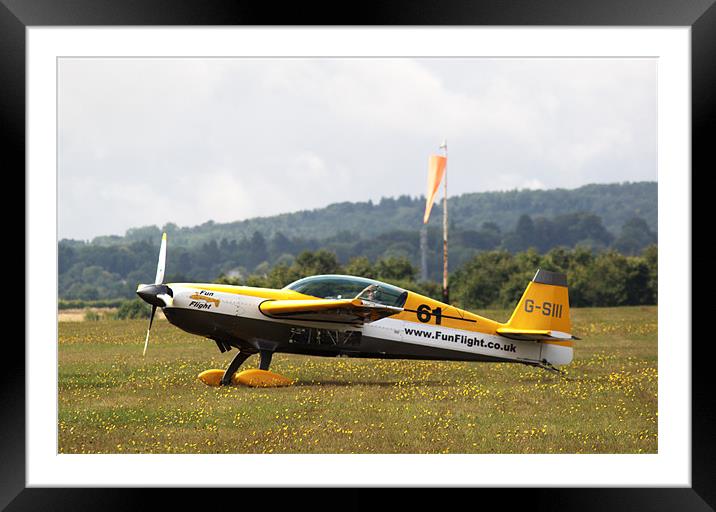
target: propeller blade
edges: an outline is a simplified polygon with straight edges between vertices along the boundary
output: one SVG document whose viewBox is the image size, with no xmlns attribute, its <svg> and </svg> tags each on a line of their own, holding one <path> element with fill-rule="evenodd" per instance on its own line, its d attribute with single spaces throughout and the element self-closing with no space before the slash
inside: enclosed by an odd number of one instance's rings
<svg viewBox="0 0 716 512">
<path fill-rule="evenodd" d="M 143 356 L 145 356 L 147 351 L 150 332 L 152 326 L 153 320 L 157 307 L 158 306 L 152 306 L 151 314 L 150 315 L 149 324 L 145 340 L 144 348 L 143 352 Z"/>
<path fill-rule="evenodd" d="M 155 285 L 161 285 L 164 278 L 166 258 L 167 236 L 165 231 L 162 236 L 157 267 L 157 271 L 154 286 L 139 285 L 137 292 L 144 300 L 152 304 L 152 309 L 150 314 L 149 323 L 145 340 L 143 352 L 144 357 L 146 354 L 150 333 L 157 306 L 157 299 L 160 299 L 160 303 L 167 305 L 171 297 L 172 293 L 170 289 L 165 286 L 158 287 Z M 166 288 L 166 293 L 162 293 L 161 299 L 158 292 L 162 288 Z"/>
<path fill-rule="evenodd" d="M 166 257 L 167 238 L 166 233 L 163 233 L 158 260 L 157 271 L 154 284 L 160 284 L 163 282 L 165 269 Z"/>
</svg>

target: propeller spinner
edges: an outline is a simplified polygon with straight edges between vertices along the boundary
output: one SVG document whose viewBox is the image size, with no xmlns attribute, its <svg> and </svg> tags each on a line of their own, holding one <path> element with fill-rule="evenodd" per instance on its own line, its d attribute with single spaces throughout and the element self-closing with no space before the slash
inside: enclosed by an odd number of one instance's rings
<svg viewBox="0 0 716 512">
<path fill-rule="evenodd" d="M 144 347 L 143 355 L 146 355 L 151 328 L 157 307 L 166 307 L 171 305 L 173 300 L 173 291 L 166 285 L 162 284 L 164 277 L 166 258 L 166 250 L 167 240 L 166 233 L 163 233 L 158 260 L 157 271 L 154 284 L 140 284 L 136 291 L 137 295 L 152 306 Z"/>
</svg>

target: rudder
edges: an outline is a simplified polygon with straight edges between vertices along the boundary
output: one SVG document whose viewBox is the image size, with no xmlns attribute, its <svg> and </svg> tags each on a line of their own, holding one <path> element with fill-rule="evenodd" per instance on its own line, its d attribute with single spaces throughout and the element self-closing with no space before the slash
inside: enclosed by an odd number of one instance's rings
<svg viewBox="0 0 716 512">
<path fill-rule="evenodd" d="M 553 336 L 562 337 L 568 339 L 572 338 L 567 282 L 565 274 L 539 269 L 527 287 L 512 315 L 505 327 L 509 329 L 528 331 L 532 330 L 539 331 L 545 330 L 553 332 Z"/>
</svg>

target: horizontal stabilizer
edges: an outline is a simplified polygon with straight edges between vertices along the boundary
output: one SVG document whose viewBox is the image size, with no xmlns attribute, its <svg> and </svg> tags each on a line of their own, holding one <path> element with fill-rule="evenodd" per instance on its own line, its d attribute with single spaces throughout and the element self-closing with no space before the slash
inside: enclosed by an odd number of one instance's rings
<svg viewBox="0 0 716 512">
<path fill-rule="evenodd" d="M 519 340 L 523 340 L 544 341 L 544 340 L 557 341 L 577 340 L 580 339 L 570 334 L 559 331 L 544 329 L 523 329 L 517 328 L 501 327 L 496 330 L 497 333 L 508 338 Z"/>
<path fill-rule="evenodd" d="M 388 306 L 356 298 L 354 299 L 321 299 L 299 300 L 270 300 L 262 302 L 259 308 L 262 313 L 273 318 L 282 318 L 300 320 L 357 324 L 373 322 L 401 312 L 403 308 Z"/>
</svg>

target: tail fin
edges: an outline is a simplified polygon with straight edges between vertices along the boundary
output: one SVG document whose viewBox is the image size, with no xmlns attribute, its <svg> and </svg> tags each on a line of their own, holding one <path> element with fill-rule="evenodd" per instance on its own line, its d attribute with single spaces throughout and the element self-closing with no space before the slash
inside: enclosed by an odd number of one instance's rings
<svg viewBox="0 0 716 512">
<path fill-rule="evenodd" d="M 564 340 L 577 339 L 571 335 L 571 325 L 566 275 L 539 269 L 523 294 L 509 321 L 496 331 L 501 335 L 517 339 L 536 340 Z"/>
</svg>

